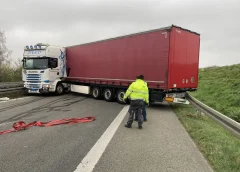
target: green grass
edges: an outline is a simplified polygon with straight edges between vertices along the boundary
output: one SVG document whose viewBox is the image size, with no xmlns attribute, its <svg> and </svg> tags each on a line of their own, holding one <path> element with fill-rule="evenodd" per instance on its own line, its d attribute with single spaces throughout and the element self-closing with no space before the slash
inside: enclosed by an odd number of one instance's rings
<svg viewBox="0 0 240 172">
<path fill-rule="evenodd" d="M 198 91 L 191 93 L 190 94 L 194 96 L 196 98 L 214 109 L 235 120 L 240 122 L 240 64 L 235 65 L 219 67 L 212 67 L 204 68 L 199 70 L 199 80 Z"/>
<path fill-rule="evenodd" d="M 218 172 L 240 172 L 240 139 L 233 136 L 221 126 L 207 116 L 196 111 L 196 108 L 190 105 L 183 105 L 175 104 L 171 105 L 174 111 L 190 135 L 198 146 L 200 150 L 206 158 L 214 170 Z"/>
</svg>

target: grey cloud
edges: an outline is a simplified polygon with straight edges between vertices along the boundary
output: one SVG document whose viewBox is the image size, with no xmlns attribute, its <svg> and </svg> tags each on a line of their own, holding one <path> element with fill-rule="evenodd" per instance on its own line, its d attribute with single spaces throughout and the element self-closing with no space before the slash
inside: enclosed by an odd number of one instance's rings
<svg viewBox="0 0 240 172">
<path fill-rule="evenodd" d="M 225 13 L 221 15 L 222 8 L 215 10 L 215 6 L 223 6 L 224 4 L 218 1 L 210 1 L 206 4 L 203 0 L 193 4 L 192 1 L 187 0 L 183 1 L 176 1 L 178 4 L 170 4 L 167 0 L 159 1 L 145 1 L 141 0 L 137 1 L 133 1 L 129 0 L 124 2 L 119 0 L 104 1 L 58 1 L 55 3 L 46 0 L 36 1 L 26 0 L 18 1 L 8 0 L 6 5 L 1 9 L 1 13 L 5 14 L 9 14 L 4 21 L 5 24 L 11 25 L 11 21 L 13 21 L 17 24 L 35 28 L 41 26 L 44 30 L 45 26 L 48 30 L 48 26 L 55 27 L 56 29 L 60 26 L 68 27 L 80 22 L 86 22 L 95 24 L 112 23 L 110 22 L 116 23 L 149 24 L 157 24 L 166 23 L 170 24 L 173 22 L 183 24 L 196 24 L 200 22 L 209 22 L 213 23 L 218 15 L 222 16 L 221 19 L 227 18 L 230 13 Z M 236 8 L 236 4 L 228 3 L 227 10 L 228 11 Z"/>
<path fill-rule="evenodd" d="M 238 21 L 240 1 L 236 0 L 224 0 L 220 1 L 214 0 L 203 1 L 181 0 L 150 0 L 146 1 L 142 0 L 130 0 L 126 1 L 114 0 L 103 0 L 99 1 L 95 0 L 87 0 L 83 1 L 77 0 L 59 1 L 39 0 L 41 1 L 23 0 L 9 0 L 1 3 L 0 10 L 0 21 L 1 27 L 7 31 L 9 36 L 8 42 L 11 49 L 19 56 L 23 46 L 29 42 L 33 41 L 40 42 L 46 41 L 55 44 L 64 46 L 78 44 L 106 38 L 118 36 L 175 24 L 197 32 L 201 34 L 201 47 L 200 66 L 219 64 L 220 65 L 240 62 L 237 57 L 239 50 L 238 51 L 239 39 L 238 32 L 240 29 L 240 25 Z M 13 30 L 24 29 L 29 33 L 25 39 L 21 38 L 17 42 L 12 35 Z M 38 36 L 43 34 L 43 38 Z"/>
</svg>

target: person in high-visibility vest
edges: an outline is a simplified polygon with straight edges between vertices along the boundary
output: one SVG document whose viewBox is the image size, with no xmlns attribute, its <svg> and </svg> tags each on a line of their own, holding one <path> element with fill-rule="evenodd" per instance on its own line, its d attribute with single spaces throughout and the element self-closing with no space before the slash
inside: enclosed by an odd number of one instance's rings
<svg viewBox="0 0 240 172">
<path fill-rule="evenodd" d="M 149 104 L 149 93 L 147 85 L 144 82 L 144 77 L 145 76 L 141 75 L 137 77 L 136 81 L 131 84 L 127 90 L 123 98 L 125 102 L 128 97 L 129 97 L 131 102 L 130 105 L 130 107 L 128 111 L 129 115 L 129 118 L 125 127 L 130 128 L 132 127 L 133 120 L 134 116 L 134 112 L 138 117 L 138 125 L 139 129 L 142 129 L 142 125 L 143 121 L 142 112 L 145 104 Z"/>
<path fill-rule="evenodd" d="M 146 105 L 144 105 L 142 114 L 143 116 L 143 121 L 146 122 L 147 120 L 146 115 L 147 117 L 146 110 Z M 135 119 L 133 120 L 138 121 L 138 117 L 135 113 Z M 144 83 L 147 85 L 147 82 Z"/>
</svg>

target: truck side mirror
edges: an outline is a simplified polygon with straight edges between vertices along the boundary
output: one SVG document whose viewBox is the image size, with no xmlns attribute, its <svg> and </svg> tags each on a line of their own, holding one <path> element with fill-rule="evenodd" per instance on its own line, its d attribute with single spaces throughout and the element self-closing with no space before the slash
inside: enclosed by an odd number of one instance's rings
<svg viewBox="0 0 240 172">
<path fill-rule="evenodd" d="M 58 59 L 56 58 L 50 58 L 49 62 L 49 66 L 52 70 L 52 68 L 57 68 L 58 66 Z"/>
<path fill-rule="evenodd" d="M 22 66 L 23 68 L 25 61 L 26 63 L 26 59 L 25 58 L 21 60 L 22 64 Z"/>
<path fill-rule="evenodd" d="M 57 66 L 57 63 L 54 61 L 50 61 L 50 65 L 51 69 L 54 68 L 58 67 Z"/>
<path fill-rule="evenodd" d="M 52 61 L 50 61 L 50 67 L 51 69 L 54 68 L 54 62 Z"/>
</svg>

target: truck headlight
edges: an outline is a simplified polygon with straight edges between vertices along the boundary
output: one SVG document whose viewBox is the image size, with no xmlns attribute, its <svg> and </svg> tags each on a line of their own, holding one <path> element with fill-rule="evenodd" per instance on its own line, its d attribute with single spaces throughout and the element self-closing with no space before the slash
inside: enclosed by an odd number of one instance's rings
<svg viewBox="0 0 240 172">
<path fill-rule="evenodd" d="M 49 88 L 51 86 L 48 84 L 43 84 L 42 87 L 45 88 Z"/>
</svg>

